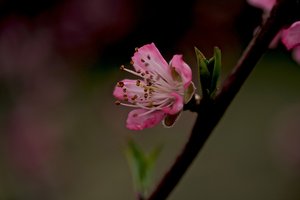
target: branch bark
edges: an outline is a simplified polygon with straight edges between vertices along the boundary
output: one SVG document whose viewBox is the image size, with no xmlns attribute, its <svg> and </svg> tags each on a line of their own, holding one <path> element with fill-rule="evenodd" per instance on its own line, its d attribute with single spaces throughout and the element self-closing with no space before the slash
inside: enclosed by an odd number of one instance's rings
<svg viewBox="0 0 300 200">
<path fill-rule="evenodd" d="M 261 57 L 268 49 L 269 44 L 281 28 L 290 24 L 297 19 L 299 19 L 299 0 L 281 0 L 275 5 L 266 21 L 258 32 L 251 41 L 239 60 L 231 73 L 224 82 L 222 87 L 215 99 L 202 99 L 199 104 L 188 105 L 190 109 L 198 113 L 196 121 L 189 139 L 181 152 L 169 170 L 165 174 L 157 186 L 147 199 L 150 200 L 162 200 L 166 199 L 176 186 L 183 176 L 204 145 L 206 141 L 222 117 L 228 107 Z"/>
</svg>

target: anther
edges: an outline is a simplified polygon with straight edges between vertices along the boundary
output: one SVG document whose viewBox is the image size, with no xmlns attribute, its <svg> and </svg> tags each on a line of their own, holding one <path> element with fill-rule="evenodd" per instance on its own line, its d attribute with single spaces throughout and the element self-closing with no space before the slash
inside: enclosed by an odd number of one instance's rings
<svg viewBox="0 0 300 200">
<path fill-rule="evenodd" d="M 131 65 L 134 65 L 134 63 L 132 59 L 130 62 Z"/>
<path fill-rule="evenodd" d="M 150 55 L 147 55 L 147 59 L 150 60 L 151 59 Z"/>
<path fill-rule="evenodd" d="M 120 68 L 120 70 L 124 70 L 125 69 L 124 65 L 121 65 Z"/>
<path fill-rule="evenodd" d="M 148 67 L 149 65 L 149 63 L 145 63 L 145 67 Z"/>
<path fill-rule="evenodd" d="M 140 86 L 141 81 L 139 80 L 136 81 L 136 86 Z"/>
<path fill-rule="evenodd" d="M 124 88 L 124 82 L 121 81 L 117 83 L 117 86 L 122 88 L 123 86 Z"/>
<path fill-rule="evenodd" d="M 127 89 L 125 88 L 123 88 L 123 92 L 126 93 L 127 91 Z"/>
<path fill-rule="evenodd" d="M 122 103 L 119 101 L 115 101 L 115 105 L 120 105 Z"/>
<path fill-rule="evenodd" d="M 150 101 L 148 105 L 149 108 L 150 106 L 150 108 L 154 106 L 152 101 Z"/>
<path fill-rule="evenodd" d="M 139 51 L 138 50 L 137 46 L 135 49 L 135 52 Z"/>
<path fill-rule="evenodd" d="M 145 71 L 146 74 L 149 74 L 149 71 Z"/>
<path fill-rule="evenodd" d="M 144 95 L 145 100 L 146 99 L 148 98 L 148 94 L 146 92 Z"/>
<path fill-rule="evenodd" d="M 142 76 L 145 76 L 145 73 L 141 73 Z"/>
<path fill-rule="evenodd" d="M 139 115 L 135 113 L 134 112 L 133 117 L 137 117 Z"/>
<path fill-rule="evenodd" d="M 135 95 L 131 98 L 132 101 L 133 99 L 133 101 L 137 99 L 138 97 L 139 96 Z"/>
<path fill-rule="evenodd" d="M 146 61 L 144 59 L 140 59 L 142 60 L 140 61 L 144 63 Z"/>
</svg>

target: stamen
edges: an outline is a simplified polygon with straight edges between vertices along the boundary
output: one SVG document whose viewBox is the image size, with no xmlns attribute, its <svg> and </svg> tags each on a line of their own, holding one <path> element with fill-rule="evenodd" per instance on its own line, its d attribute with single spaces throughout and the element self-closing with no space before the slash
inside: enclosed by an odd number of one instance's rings
<svg viewBox="0 0 300 200">
<path fill-rule="evenodd" d="M 152 108 L 154 106 L 152 101 L 150 101 L 148 105 L 149 108 Z"/>
<path fill-rule="evenodd" d="M 124 88 L 124 82 L 121 81 L 117 83 L 117 86 L 122 88 L 123 86 Z"/>
<path fill-rule="evenodd" d="M 141 82 L 142 81 L 138 80 L 136 82 L 136 86 L 140 86 Z"/>
<path fill-rule="evenodd" d="M 139 96 L 135 95 L 130 99 L 133 101 L 137 99 L 138 97 Z"/>
<path fill-rule="evenodd" d="M 122 103 L 119 101 L 115 101 L 115 105 L 120 105 Z"/>
<path fill-rule="evenodd" d="M 129 69 L 125 68 L 123 64 L 120 69 L 132 74 L 143 78 L 139 73 Z"/>
</svg>

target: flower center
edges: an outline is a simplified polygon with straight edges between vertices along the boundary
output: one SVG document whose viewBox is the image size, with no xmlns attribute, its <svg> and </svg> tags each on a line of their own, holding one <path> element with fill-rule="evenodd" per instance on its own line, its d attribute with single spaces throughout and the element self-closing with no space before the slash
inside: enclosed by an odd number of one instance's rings
<svg viewBox="0 0 300 200">
<path fill-rule="evenodd" d="M 173 105 L 175 101 L 175 96 L 170 94 L 175 92 L 183 97 L 184 91 L 183 83 L 178 81 L 174 80 L 171 75 L 166 75 L 167 73 L 160 74 L 156 71 L 140 71 L 135 71 L 125 68 L 123 64 L 120 69 L 135 75 L 143 79 L 130 82 L 118 82 L 117 86 L 122 88 L 123 94 L 123 100 L 130 103 L 124 103 L 119 101 L 115 101 L 117 105 L 122 105 L 132 107 L 137 107 L 145 109 L 150 111 L 141 114 L 143 115 L 148 114 L 154 111 L 159 110 L 165 107 L 169 107 Z"/>
</svg>

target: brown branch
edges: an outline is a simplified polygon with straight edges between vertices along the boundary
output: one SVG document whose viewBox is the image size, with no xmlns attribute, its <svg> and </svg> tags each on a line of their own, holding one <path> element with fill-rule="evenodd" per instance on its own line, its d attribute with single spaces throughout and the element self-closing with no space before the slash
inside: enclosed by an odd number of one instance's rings
<svg viewBox="0 0 300 200">
<path fill-rule="evenodd" d="M 197 111 L 198 115 L 190 137 L 183 149 L 181 153 L 177 158 L 174 163 L 164 176 L 153 192 L 149 197 L 148 200 L 162 200 L 166 199 L 178 183 L 200 151 L 208 138 L 220 120 L 233 99 L 261 57 L 266 52 L 271 41 L 281 28 L 289 24 L 295 20 L 295 16 L 299 13 L 299 4 L 298 0 L 280 0 L 273 9 L 269 17 L 260 30 L 252 40 L 231 73 L 225 81 L 219 93 L 214 100 L 206 99 L 201 100 L 200 104 L 189 105 L 189 109 Z"/>
</svg>

